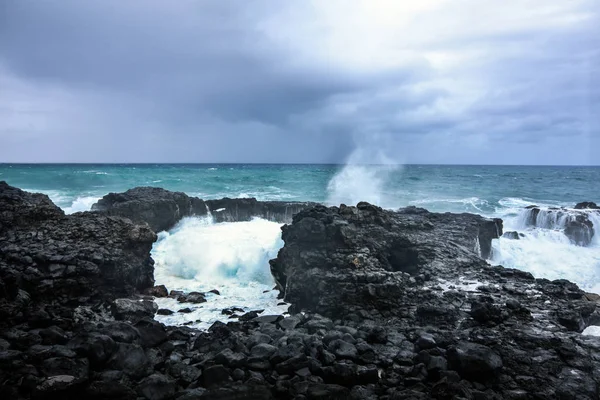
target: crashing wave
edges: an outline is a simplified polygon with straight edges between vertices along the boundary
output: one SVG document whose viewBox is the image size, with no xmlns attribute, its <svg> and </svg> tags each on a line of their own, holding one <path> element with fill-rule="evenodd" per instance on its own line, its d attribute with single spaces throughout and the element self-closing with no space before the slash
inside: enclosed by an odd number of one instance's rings
<svg viewBox="0 0 600 400">
<path fill-rule="evenodd" d="M 537 228 L 551 230 L 560 230 L 569 238 L 572 243 L 581 246 L 588 246 L 596 241 L 600 233 L 600 211 L 591 209 L 575 209 L 559 208 L 555 207 L 545 208 L 534 206 L 529 206 L 519 214 L 517 228 L 522 229 L 526 229 Z"/>
</svg>

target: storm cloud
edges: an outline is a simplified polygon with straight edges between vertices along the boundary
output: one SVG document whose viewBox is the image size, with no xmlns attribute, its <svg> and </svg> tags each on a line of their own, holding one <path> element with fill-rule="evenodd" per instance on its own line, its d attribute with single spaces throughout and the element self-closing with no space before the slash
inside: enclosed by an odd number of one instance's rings
<svg viewBox="0 0 600 400">
<path fill-rule="evenodd" d="M 544 164 L 600 164 L 600 7 L 596 0 L 451 1 L 429 0 L 412 3 L 391 0 L 283 2 L 261 0 L 252 2 L 216 1 L 59 1 L 35 2 L 8 0 L 0 4 L 0 162 L 343 162 L 355 148 L 380 141 L 388 157 L 398 162 L 425 163 Z"/>
</svg>

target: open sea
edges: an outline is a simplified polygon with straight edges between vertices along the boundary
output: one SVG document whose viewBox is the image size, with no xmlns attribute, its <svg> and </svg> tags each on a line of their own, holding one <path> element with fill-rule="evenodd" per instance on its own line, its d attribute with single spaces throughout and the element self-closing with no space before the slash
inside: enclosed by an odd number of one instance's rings
<svg viewBox="0 0 600 400">
<path fill-rule="evenodd" d="M 543 208 L 556 207 L 572 208 L 577 202 L 594 201 L 600 204 L 600 167 L 501 166 L 393 165 L 299 165 L 211 164 L 0 164 L 0 179 L 25 190 L 44 193 L 68 213 L 88 210 L 101 197 L 110 192 L 121 192 L 137 186 L 155 186 L 207 199 L 227 197 L 254 197 L 260 200 L 315 201 L 330 205 L 349 204 L 366 201 L 391 209 L 412 205 L 439 212 L 467 212 L 504 219 L 505 231 L 515 230 L 526 234 L 521 240 L 496 239 L 491 263 L 527 270 L 537 277 L 552 279 L 566 278 L 576 283 L 584 290 L 600 293 L 600 218 L 595 226 L 595 236 L 590 247 L 575 246 L 565 237 L 559 224 L 548 229 L 526 227 L 523 223 L 524 207 L 534 204 Z M 268 264 L 282 245 L 279 224 L 262 220 L 240 223 L 215 224 L 208 219 L 187 218 L 169 232 L 160 233 L 153 250 L 157 284 L 164 283 L 169 289 L 200 290 L 218 289 L 222 295 L 209 297 L 209 301 L 184 318 L 202 328 L 218 319 L 222 308 L 240 306 L 246 309 L 264 308 L 274 312 L 278 307 Z M 183 316 L 162 317 L 166 323 L 183 323 Z M 163 300 L 163 307 L 178 307 Z"/>
</svg>

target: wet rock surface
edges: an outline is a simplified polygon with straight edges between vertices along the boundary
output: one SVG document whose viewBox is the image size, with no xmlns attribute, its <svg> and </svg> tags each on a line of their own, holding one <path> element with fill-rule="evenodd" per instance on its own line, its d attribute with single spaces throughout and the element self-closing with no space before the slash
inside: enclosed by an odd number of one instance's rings
<svg viewBox="0 0 600 400">
<path fill-rule="evenodd" d="M 129 221 L 96 213 L 79 213 L 67 216 L 44 195 L 27 193 L 0 182 L 0 290 L 5 299 L 18 300 L 19 304 L 48 299 L 61 304 L 88 304 L 105 299 L 113 299 L 119 296 L 127 296 L 154 285 L 153 261 L 149 253 L 156 238 L 155 233 L 146 226 L 133 224 Z M 39 310 L 35 316 L 41 324 L 43 319 L 51 319 L 51 315 Z"/>
<path fill-rule="evenodd" d="M 145 222 L 156 232 L 170 229 L 182 218 L 190 216 L 205 216 L 210 212 L 216 222 L 229 222 L 250 221 L 254 216 L 277 222 L 287 223 L 291 221 L 293 215 L 301 210 L 315 205 L 315 203 L 305 202 L 293 202 L 259 201 L 253 198 L 243 198 L 235 199 L 225 198 L 218 200 L 204 200 L 189 196 L 180 192 L 172 192 L 164 189 L 152 187 L 138 187 L 122 193 L 111 193 L 105 196 L 92 206 L 92 210 L 101 212 L 105 214 L 128 218 L 137 223 Z"/>
<path fill-rule="evenodd" d="M 329 207 L 319 206 L 299 213 L 294 217 L 293 224 L 284 226 L 282 236 L 286 246 L 279 253 L 277 259 L 271 261 L 271 270 L 286 301 L 292 304 L 293 310 L 299 311 L 304 308 L 332 316 L 348 316 L 369 307 L 375 312 L 384 316 L 401 315 L 407 312 L 402 303 L 407 288 L 429 281 L 435 282 L 434 277 L 457 278 L 487 267 L 487 263 L 482 259 L 490 255 L 491 240 L 502 236 L 502 221 L 488 219 L 472 214 L 435 214 L 419 208 L 411 207 L 397 211 L 388 211 L 366 203 L 361 203 L 356 207 Z"/>
<path fill-rule="evenodd" d="M 271 266 L 286 298 L 293 300 L 293 315 L 282 317 L 249 312 L 237 321 L 216 323 L 206 331 L 164 325 L 151 318 L 157 310 L 148 294 L 164 296 L 168 288 L 152 290 L 151 267 L 149 251 L 155 237 L 148 227 L 99 212 L 64 216 L 45 196 L 28 194 L 0 185 L 0 399 L 10 399 L 388 399 L 598 399 L 600 378 L 600 339 L 578 333 L 593 321 L 598 321 L 597 296 L 586 294 L 571 282 L 536 279 L 526 272 L 490 266 L 480 258 L 481 244 L 502 234 L 497 222 L 470 215 L 434 214 L 414 208 L 391 212 L 364 203 L 357 207 L 328 208 L 318 207 L 300 212 L 283 232 L 285 246 Z M 66 269 L 61 267 L 57 256 L 70 256 Z M 43 281 L 51 279 L 58 290 L 46 290 Z M 64 274 L 71 264 L 77 273 Z M 191 294 L 173 293 L 174 298 Z M 92 254 L 103 254 L 102 262 Z"/>
<path fill-rule="evenodd" d="M 575 205 L 574 209 L 556 208 L 543 209 L 534 205 L 526 207 L 526 213 L 524 217 L 525 225 L 529 227 L 537 227 L 547 229 L 558 229 L 563 230 L 564 234 L 570 239 L 573 244 L 580 246 L 588 246 L 591 244 L 595 234 L 594 223 L 591 218 L 596 217 L 596 221 L 600 220 L 600 208 L 594 202 L 583 202 Z"/>
<path fill-rule="evenodd" d="M 577 203 L 574 208 L 575 209 L 591 209 L 600 210 L 600 206 L 593 202 L 580 202 L 582 203 Z"/>
</svg>

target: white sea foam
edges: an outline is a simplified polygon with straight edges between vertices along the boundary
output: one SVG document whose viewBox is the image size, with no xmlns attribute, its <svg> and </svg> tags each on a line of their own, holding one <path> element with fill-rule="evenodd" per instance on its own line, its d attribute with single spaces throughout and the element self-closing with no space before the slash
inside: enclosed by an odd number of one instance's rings
<svg viewBox="0 0 600 400">
<path fill-rule="evenodd" d="M 84 197 L 79 197 L 72 202 L 71 206 L 65 207 L 63 209 L 66 214 L 71 214 L 77 212 L 90 211 L 93 204 L 97 202 L 101 197 L 89 196 L 82 196 Z"/>
<path fill-rule="evenodd" d="M 600 293 L 600 215 L 593 211 L 580 210 L 576 211 L 568 208 L 571 204 L 547 201 L 534 201 L 529 199 L 513 198 L 504 198 L 498 202 L 502 207 L 496 210 L 496 215 L 504 219 L 504 231 L 517 231 L 526 235 L 518 240 L 503 238 L 493 241 L 493 248 L 492 263 L 498 264 L 531 272 L 536 277 L 551 279 L 567 279 L 578 284 L 582 289 L 593 292 Z M 572 243 L 564 233 L 566 223 L 582 212 L 587 212 L 589 218 L 594 225 L 594 236 L 591 244 L 586 247 L 578 246 Z M 535 220 L 535 226 L 528 225 L 528 221 L 531 214 L 525 207 L 534 204 L 541 209 Z M 560 207 L 562 210 L 549 210 L 554 207 Z"/>
<path fill-rule="evenodd" d="M 245 310 L 266 309 L 265 313 L 284 313 L 288 306 L 278 306 L 277 291 L 273 291 L 274 283 L 268 263 L 269 259 L 274 258 L 283 244 L 280 233 L 280 224 L 260 219 L 255 219 L 248 222 L 222 223 L 216 224 L 209 218 L 194 218 L 185 218 L 171 232 L 161 232 L 152 252 L 155 263 L 155 274 L 156 284 L 164 284 L 170 290 L 196 291 L 205 292 L 216 288 L 221 295 L 209 295 L 206 303 L 198 305 L 181 304 L 172 299 L 157 299 L 160 307 L 175 311 L 186 306 L 192 308 L 194 312 L 186 314 L 179 313 L 169 316 L 156 316 L 162 322 L 170 324 L 181 324 L 191 320 L 198 328 L 207 328 L 217 320 L 227 321 L 227 316 L 221 314 L 221 309 L 236 306 Z"/>
<path fill-rule="evenodd" d="M 356 205 L 359 201 L 364 201 L 384 207 L 393 207 L 395 202 L 390 194 L 385 190 L 394 172 L 398 171 L 401 166 L 388 157 L 382 150 L 368 147 L 356 149 L 349 158 L 346 164 L 329 182 L 327 188 L 328 195 L 326 203 L 332 205 L 338 205 L 342 203 L 349 205 Z"/>
<path fill-rule="evenodd" d="M 488 201 L 477 197 L 471 197 L 469 198 L 463 198 L 459 199 L 453 198 L 438 198 L 428 199 L 414 200 L 409 202 L 410 205 L 421 206 L 434 206 L 434 208 L 436 204 L 442 204 L 446 203 L 455 204 L 461 204 L 465 206 L 465 211 L 470 211 L 469 206 L 481 213 L 484 211 L 482 208 L 488 205 Z"/>
<path fill-rule="evenodd" d="M 592 246 L 600 248 L 600 213 L 596 212 L 590 212 L 589 215 L 589 219 L 593 224 L 594 233 L 594 237 L 592 239 Z"/>
<path fill-rule="evenodd" d="M 493 251 L 492 262 L 507 267 L 516 268 L 530 272 L 537 277 L 551 279 L 567 279 L 576 283 L 584 290 L 599 292 L 600 286 L 600 248 L 596 246 L 586 247 L 574 246 L 562 231 L 536 228 L 525 231 L 525 236 L 519 240 L 513 240 L 505 238 L 501 238 L 493 241 Z"/>
</svg>

